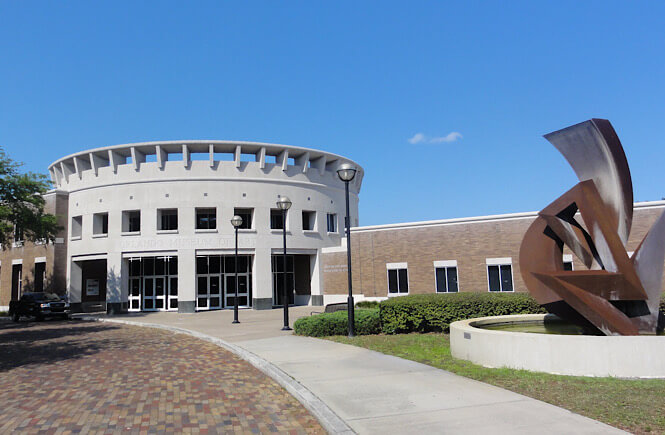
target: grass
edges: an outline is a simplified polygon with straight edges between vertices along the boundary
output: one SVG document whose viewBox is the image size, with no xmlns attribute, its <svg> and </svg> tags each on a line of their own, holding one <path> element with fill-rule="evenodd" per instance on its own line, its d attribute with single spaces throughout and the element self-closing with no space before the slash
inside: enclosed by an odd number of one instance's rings
<svg viewBox="0 0 665 435">
<path fill-rule="evenodd" d="M 573 377 L 530 372 L 524 370 L 506 369 L 489 369 L 466 361 L 453 358 L 450 352 L 449 338 L 448 334 L 431 334 L 376 335 L 360 336 L 350 339 L 344 336 L 327 337 L 327 339 L 341 343 L 350 344 L 426 364 L 544 401 L 622 429 L 635 433 L 665 434 L 665 380 L 633 380 L 610 378 Z"/>
</svg>

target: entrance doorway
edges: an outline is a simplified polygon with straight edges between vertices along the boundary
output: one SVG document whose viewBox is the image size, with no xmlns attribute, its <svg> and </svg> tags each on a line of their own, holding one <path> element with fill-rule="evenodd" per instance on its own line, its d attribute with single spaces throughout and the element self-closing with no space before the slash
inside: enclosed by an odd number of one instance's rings
<svg viewBox="0 0 665 435">
<path fill-rule="evenodd" d="M 19 300 L 21 296 L 22 292 L 22 264 L 13 264 L 12 267 L 11 295 L 11 300 Z"/>
<path fill-rule="evenodd" d="M 286 274 L 287 293 L 289 297 L 289 306 L 296 303 L 301 304 L 311 296 L 311 256 L 298 254 L 286 256 L 286 271 L 284 268 L 284 260 L 283 255 L 277 254 L 273 254 L 271 260 L 273 280 L 273 306 L 283 306 L 284 282 L 284 275 Z"/>
<path fill-rule="evenodd" d="M 142 257 L 129 259 L 129 282 L 128 297 L 129 311 L 155 311 L 178 310 L 178 295 L 177 256 L 163 256 L 161 257 Z"/>
<path fill-rule="evenodd" d="M 234 306 L 236 285 L 235 278 L 235 255 L 213 255 L 211 256 L 197 256 L 196 261 L 197 287 L 196 291 L 197 297 L 196 310 L 205 310 L 229 308 Z M 251 307 L 252 295 L 252 271 L 251 267 L 252 255 L 240 255 L 238 259 L 238 305 L 243 308 Z"/>
</svg>

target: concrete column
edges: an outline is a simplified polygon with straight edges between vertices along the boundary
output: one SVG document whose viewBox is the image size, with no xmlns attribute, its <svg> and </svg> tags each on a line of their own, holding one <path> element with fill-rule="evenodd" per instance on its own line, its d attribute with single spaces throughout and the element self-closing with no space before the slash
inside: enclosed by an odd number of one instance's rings
<svg viewBox="0 0 665 435">
<path fill-rule="evenodd" d="M 195 250 L 191 249 L 178 249 L 178 312 L 185 313 L 194 313 L 196 309 L 196 261 Z"/>
<path fill-rule="evenodd" d="M 107 312 L 110 314 L 117 314 L 126 312 L 128 309 L 128 278 L 127 261 L 122 259 L 122 254 L 119 252 L 110 252 L 107 257 L 107 279 L 106 288 Z"/>
<path fill-rule="evenodd" d="M 318 249 L 316 255 L 311 255 L 310 258 L 311 289 L 311 305 L 316 306 L 323 306 L 322 276 L 320 270 L 320 265 L 321 251 L 322 250 Z"/>
<path fill-rule="evenodd" d="M 271 259 L 271 249 L 267 247 L 255 249 L 255 256 L 253 272 L 253 298 L 252 305 L 254 310 L 272 309 L 273 302 L 272 299 L 272 282 Z"/>
<path fill-rule="evenodd" d="M 73 311 L 82 311 L 82 269 L 80 263 L 70 260 L 68 267 L 68 290 L 69 300 Z"/>
</svg>

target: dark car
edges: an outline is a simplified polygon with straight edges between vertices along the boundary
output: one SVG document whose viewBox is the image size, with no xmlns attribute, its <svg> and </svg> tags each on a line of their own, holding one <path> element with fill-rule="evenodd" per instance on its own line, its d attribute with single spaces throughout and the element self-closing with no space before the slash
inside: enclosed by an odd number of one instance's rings
<svg viewBox="0 0 665 435">
<path fill-rule="evenodd" d="M 24 293 L 18 301 L 11 301 L 9 308 L 9 316 L 17 323 L 23 315 L 33 317 L 37 320 L 42 320 L 48 317 L 57 317 L 66 319 L 69 318 L 70 310 L 69 303 L 61 297 L 53 293 L 37 292 L 32 292 L 28 293 Z"/>
</svg>

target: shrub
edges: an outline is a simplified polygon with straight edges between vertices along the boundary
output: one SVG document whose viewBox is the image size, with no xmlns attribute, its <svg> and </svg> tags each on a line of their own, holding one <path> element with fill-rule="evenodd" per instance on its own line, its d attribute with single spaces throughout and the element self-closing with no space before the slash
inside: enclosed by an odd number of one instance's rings
<svg viewBox="0 0 665 435">
<path fill-rule="evenodd" d="M 355 304 L 355 306 L 359 308 L 365 308 L 378 309 L 379 307 L 379 301 L 361 301 Z"/>
<path fill-rule="evenodd" d="M 387 334 L 417 332 L 447 331 L 451 322 L 464 319 L 479 317 L 518 314 L 541 313 L 546 312 L 531 296 L 525 293 L 498 294 L 494 293 L 458 293 L 454 294 L 433 294 L 402 296 L 389 299 L 380 303 L 380 316 L 382 331 Z"/>
<path fill-rule="evenodd" d="M 300 335 L 318 337 L 336 335 L 346 335 L 348 332 L 348 316 L 347 311 L 336 311 L 338 312 L 314 315 L 296 320 L 294 326 L 295 334 Z M 361 335 L 378 334 L 381 330 L 380 325 L 379 310 L 375 309 L 359 309 L 355 311 L 355 329 L 356 335 Z"/>
</svg>

